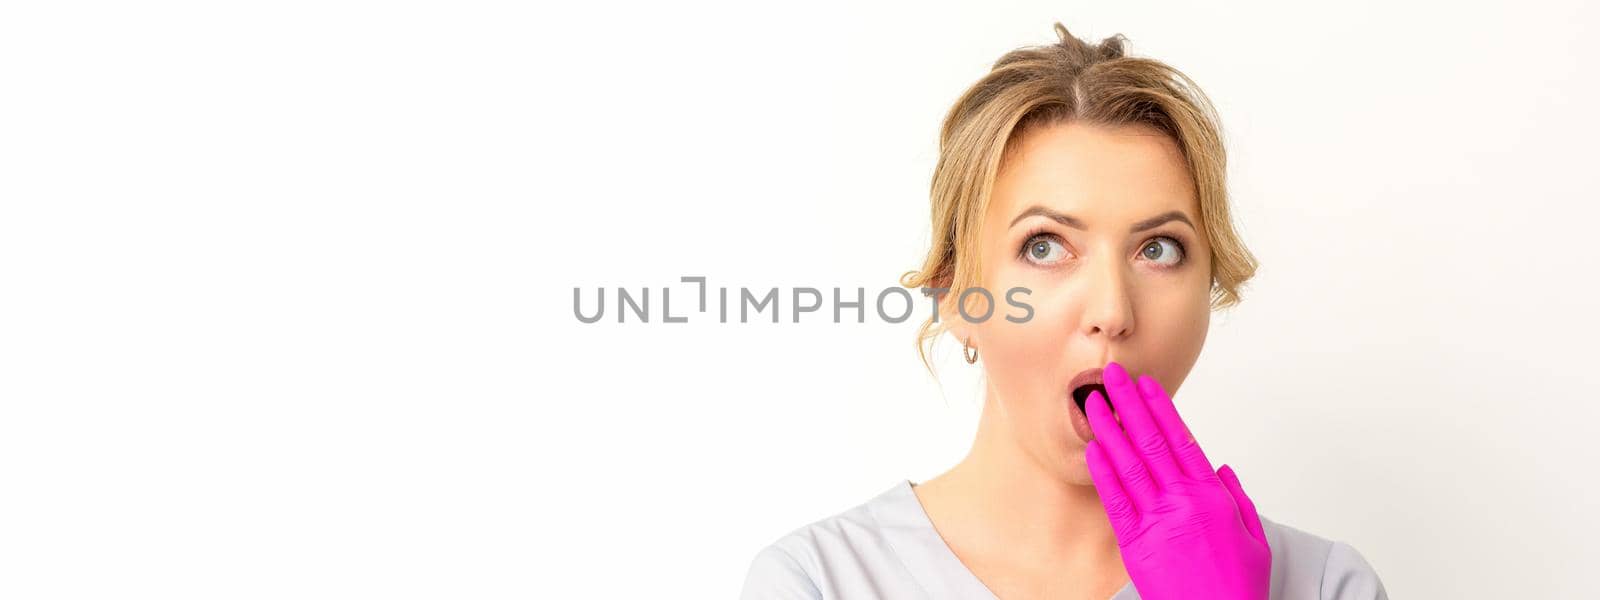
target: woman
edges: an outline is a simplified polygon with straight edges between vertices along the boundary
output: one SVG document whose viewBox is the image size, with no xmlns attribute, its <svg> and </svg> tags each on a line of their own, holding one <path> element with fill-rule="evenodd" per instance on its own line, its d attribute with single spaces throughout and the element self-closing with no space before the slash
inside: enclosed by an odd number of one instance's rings
<svg viewBox="0 0 1600 600">
<path fill-rule="evenodd" d="M 917 347 L 947 332 L 962 344 L 967 363 L 981 363 L 988 386 L 982 416 L 969 455 L 948 471 L 923 483 L 901 482 L 861 506 L 795 530 L 758 553 L 745 579 L 744 598 L 1062 598 L 1167 600 L 1181 598 L 1387 598 L 1377 574 L 1354 548 L 1270 520 L 1257 512 L 1230 467 L 1214 470 L 1170 400 L 1200 355 L 1212 310 L 1237 304 L 1239 287 L 1254 274 L 1255 261 L 1231 227 L 1225 184 L 1225 157 L 1215 113 L 1204 93 L 1185 76 L 1160 62 L 1125 56 L 1120 34 L 1091 46 L 1056 24 L 1059 43 L 1009 52 L 958 100 L 945 119 L 932 187 L 933 242 L 922 269 L 901 278 L 904 286 L 947 291 L 938 297 L 939 318 L 923 324 Z M 993 305 L 1012 288 L 1024 288 L 1028 314 Z"/>
</svg>

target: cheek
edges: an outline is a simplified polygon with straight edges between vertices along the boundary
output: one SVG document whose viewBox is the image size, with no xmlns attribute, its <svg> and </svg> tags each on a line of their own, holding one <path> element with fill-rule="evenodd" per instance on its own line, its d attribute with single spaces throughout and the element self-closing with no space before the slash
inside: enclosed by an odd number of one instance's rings
<svg viewBox="0 0 1600 600">
<path fill-rule="evenodd" d="M 1032 306 L 1032 315 L 1026 323 L 1013 323 L 1005 320 L 1006 314 L 1021 319 L 1028 311 L 1001 300 L 995 317 L 982 325 L 983 352 L 987 378 L 1006 398 L 1027 399 L 1050 393 L 1061 366 L 1067 363 L 1069 320 L 1069 307 L 1059 302 L 1044 302 L 1036 291 L 1033 295 L 1015 297 L 1016 303 Z"/>
<path fill-rule="evenodd" d="M 988 356 L 992 365 L 1008 368 L 1014 366 L 1034 370 L 1056 364 L 1065 350 L 1064 319 L 1059 310 L 1054 312 L 1046 307 L 1034 305 L 1032 317 L 1025 323 L 1010 323 L 1003 318 L 1005 314 L 1020 318 L 1026 315 L 1025 310 L 1007 305 L 1009 309 L 983 325 L 982 338 L 989 351 Z"/>
<path fill-rule="evenodd" d="M 1178 293 L 1175 291 L 1145 299 L 1146 310 L 1141 311 L 1138 326 L 1140 330 L 1136 335 L 1143 338 L 1141 349 L 1147 352 L 1152 366 L 1164 372 L 1157 375 L 1170 392 L 1180 383 L 1197 360 L 1208 335 L 1210 312 L 1208 292 L 1194 292 Z"/>
</svg>

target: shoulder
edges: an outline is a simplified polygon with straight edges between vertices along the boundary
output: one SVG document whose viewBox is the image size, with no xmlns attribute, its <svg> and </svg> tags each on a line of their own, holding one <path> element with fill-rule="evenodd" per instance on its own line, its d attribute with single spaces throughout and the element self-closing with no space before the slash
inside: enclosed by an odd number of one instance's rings
<svg viewBox="0 0 1600 600">
<path fill-rule="evenodd" d="M 811 574 L 800 560 L 778 543 L 773 543 L 760 550 L 748 566 L 740 597 L 745 600 L 765 599 L 770 598 L 820 600 L 822 595 Z"/>
<path fill-rule="evenodd" d="M 1261 514 L 1263 527 L 1273 554 L 1272 598 L 1304 598 L 1320 600 L 1387 600 L 1387 593 L 1376 571 L 1355 548 L 1345 542 L 1329 539 L 1271 519 Z"/>
<path fill-rule="evenodd" d="M 886 500 L 897 490 L 891 489 L 877 497 L 844 511 L 811 522 L 787 532 L 756 552 L 748 567 L 740 598 L 816 599 L 860 596 L 851 592 L 862 585 L 882 584 L 899 578 L 882 572 L 898 565 L 893 549 L 878 518 L 885 508 Z"/>
</svg>

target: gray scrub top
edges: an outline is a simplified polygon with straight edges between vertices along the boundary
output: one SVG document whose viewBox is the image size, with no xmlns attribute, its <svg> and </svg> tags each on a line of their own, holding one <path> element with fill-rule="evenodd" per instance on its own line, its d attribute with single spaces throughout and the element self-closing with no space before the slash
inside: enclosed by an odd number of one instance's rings
<svg viewBox="0 0 1600 600">
<path fill-rule="evenodd" d="M 839 514 L 812 523 L 791 532 L 759 551 L 749 566 L 741 594 L 742 600 L 908 598 L 997 600 L 995 595 L 960 561 L 939 536 L 914 493 L 910 480 L 903 480 L 871 500 Z M 1386 592 L 1376 572 L 1353 547 L 1260 517 L 1272 553 L 1271 600 L 1387 600 Z M 1110 600 L 1132 600 L 1140 597 L 1130 581 Z"/>
</svg>

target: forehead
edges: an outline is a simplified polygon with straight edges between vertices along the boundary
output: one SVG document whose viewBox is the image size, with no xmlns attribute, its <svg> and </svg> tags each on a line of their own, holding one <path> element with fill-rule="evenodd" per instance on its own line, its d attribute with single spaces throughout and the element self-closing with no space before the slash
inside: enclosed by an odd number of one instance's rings
<svg viewBox="0 0 1600 600">
<path fill-rule="evenodd" d="M 1036 204 L 1081 216 L 1091 228 L 1099 221 L 1127 223 L 1170 210 L 1181 210 L 1198 217 L 1198 205 L 1193 181 L 1177 143 L 1166 135 L 1147 127 L 1126 126 L 1112 127 L 1072 122 L 1031 128 L 1016 139 L 1004 158 L 993 189 L 988 212 L 1008 223 L 1010 217 Z"/>
</svg>

